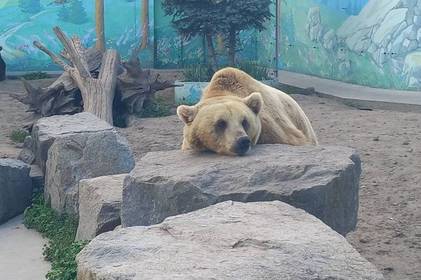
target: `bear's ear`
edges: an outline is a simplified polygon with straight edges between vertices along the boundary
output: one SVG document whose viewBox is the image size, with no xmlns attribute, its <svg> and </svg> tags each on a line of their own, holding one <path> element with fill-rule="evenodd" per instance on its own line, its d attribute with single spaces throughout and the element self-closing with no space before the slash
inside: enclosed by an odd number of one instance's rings
<svg viewBox="0 0 421 280">
<path fill-rule="evenodd" d="M 261 111 L 263 104 L 263 99 L 261 95 L 261 93 L 255 92 L 253 93 L 244 99 L 244 103 L 256 114 L 257 114 Z"/>
<path fill-rule="evenodd" d="M 192 106 L 180 105 L 177 109 L 177 114 L 182 121 L 186 124 L 188 124 L 192 123 L 196 116 L 198 110 L 196 106 Z"/>
</svg>

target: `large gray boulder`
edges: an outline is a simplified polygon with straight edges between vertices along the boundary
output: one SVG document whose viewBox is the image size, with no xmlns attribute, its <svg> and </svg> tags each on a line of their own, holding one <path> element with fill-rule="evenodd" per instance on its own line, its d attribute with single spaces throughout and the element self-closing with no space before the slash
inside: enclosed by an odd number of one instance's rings
<svg viewBox="0 0 421 280">
<path fill-rule="evenodd" d="M 315 217 L 281 202 L 267 202 L 245 203 L 227 201 L 198 211 L 166 219 L 162 224 L 145 227 L 124 228 L 97 236 L 77 257 L 78 271 L 78 280 L 94 280 L 199 279 L 239 279 L 246 280 L 265 279 L 269 280 L 288 279 L 300 280 L 329 279 L 356 280 L 380 280 L 384 277 L 351 246 L 346 240 Z"/>
<path fill-rule="evenodd" d="M 128 174 L 122 174 L 120 175 L 114 175 L 82 180 L 79 183 L 79 223 L 77 231 L 76 240 L 90 240 L 102 233 L 113 230 L 117 226 L 121 224 L 120 214 L 122 195 L 122 191 L 124 179 Z"/>
<path fill-rule="evenodd" d="M 95 130 L 90 124 L 86 124 L 88 131 L 81 131 L 77 133 L 62 134 L 56 138 L 48 150 L 48 159 L 46 163 L 45 182 L 44 194 L 46 201 L 51 202 L 51 207 L 60 213 L 64 212 L 70 214 L 78 215 L 78 185 L 80 180 L 98 177 L 108 175 L 113 175 L 127 173 L 133 169 L 135 163 L 131 150 L 126 139 L 120 135 L 113 129 Z M 70 118 L 77 119 L 77 115 Z"/>
<path fill-rule="evenodd" d="M 20 214 L 31 204 L 32 192 L 33 188 L 31 179 L 29 175 L 30 171 L 30 166 L 20 161 L 11 159 L 0 159 L 0 224 Z"/>
<path fill-rule="evenodd" d="M 55 139 L 65 137 L 71 135 L 83 133 L 91 133 L 109 131 L 115 130 L 112 126 L 106 122 L 89 113 L 84 112 L 79 114 L 71 115 L 53 116 L 39 119 L 34 125 L 32 132 L 32 146 L 36 162 L 41 168 L 44 173 L 45 171 L 46 163 L 48 156 L 48 151 Z"/>
<path fill-rule="evenodd" d="M 281 200 L 313 214 L 339 233 L 345 234 L 354 229 L 357 222 L 359 183 L 361 168 L 359 156 L 350 148 L 327 146 L 294 147 L 286 145 L 257 145 L 249 155 L 244 157 L 230 157 L 211 154 L 193 154 L 180 151 L 158 152 L 149 153 L 138 162 L 135 169 L 127 177 L 123 188 L 122 219 L 123 227 L 157 224 L 161 222 L 167 217 L 193 211 L 223 201 L 230 200 L 246 202 Z"/>
</svg>

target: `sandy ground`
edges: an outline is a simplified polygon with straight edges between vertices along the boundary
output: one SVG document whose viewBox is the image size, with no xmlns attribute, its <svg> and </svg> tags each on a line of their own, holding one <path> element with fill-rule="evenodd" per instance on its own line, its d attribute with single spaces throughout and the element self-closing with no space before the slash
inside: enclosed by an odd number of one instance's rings
<svg viewBox="0 0 421 280">
<path fill-rule="evenodd" d="M 0 279 L 5 280 L 40 280 L 45 279 L 46 274 L 50 268 L 50 264 L 43 259 L 42 254 L 42 248 L 45 242 L 39 234 L 32 230 L 28 230 L 22 223 L 22 216 L 19 216 L 0 226 Z"/>
<path fill-rule="evenodd" d="M 369 111 L 353 108 L 331 99 L 313 96 L 293 95 L 311 119 L 321 144 L 343 145 L 355 148 L 359 151 L 363 162 L 363 171 L 361 183 L 359 221 L 356 231 L 347 236 L 348 241 L 365 257 L 376 265 L 385 275 L 386 279 L 401 280 L 421 280 L 421 110 L 408 110 L 404 112 L 376 109 Z M 176 149 L 180 148 L 182 137 L 182 125 L 176 116 L 156 119 L 136 119 L 132 127 L 118 130 L 129 139 L 137 158 L 150 151 Z M 22 111 L 24 107 L 5 95 L 6 90 L 10 91 L 13 86 L 9 84 L 8 88 L 0 83 L 0 156 L 12 151 L 13 147 L 8 139 L 10 131 L 19 126 L 28 115 Z"/>
</svg>

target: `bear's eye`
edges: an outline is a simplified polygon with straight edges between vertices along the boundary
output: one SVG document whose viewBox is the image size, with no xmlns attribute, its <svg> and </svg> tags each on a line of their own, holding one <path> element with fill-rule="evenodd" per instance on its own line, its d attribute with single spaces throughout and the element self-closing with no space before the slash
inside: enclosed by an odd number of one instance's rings
<svg viewBox="0 0 421 280">
<path fill-rule="evenodd" d="M 248 123 L 247 119 L 245 119 L 242 121 L 242 125 L 245 130 L 248 130 L 249 128 L 249 121 Z"/>
<path fill-rule="evenodd" d="M 218 120 L 215 127 L 217 128 L 215 129 L 219 132 L 224 131 L 227 127 L 227 122 L 224 120 Z"/>
</svg>

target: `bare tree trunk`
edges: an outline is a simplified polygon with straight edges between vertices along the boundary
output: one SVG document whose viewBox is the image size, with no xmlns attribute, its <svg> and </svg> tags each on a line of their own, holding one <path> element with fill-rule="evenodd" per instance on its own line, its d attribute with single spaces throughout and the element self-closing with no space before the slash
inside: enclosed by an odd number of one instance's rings
<svg viewBox="0 0 421 280">
<path fill-rule="evenodd" d="M 143 35 L 141 45 L 141 49 L 145 49 L 148 47 L 149 33 L 149 1 L 147 0 L 143 0 L 142 11 L 142 33 Z"/>
<path fill-rule="evenodd" d="M 236 47 L 236 42 L 237 38 L 235 30 L 231 29 L 228 36 L 228 52 L 229 62 L 231 66 L 235 66 Z"/>
<path fill-rule="evenodd" d="M 209 63 L 213 71 L 216 71 L 217 65 L 217 61 L 216 54 L 213 42 L 213 38 L 211 34 L 210 33 L 206 33 L 206 40 L 208 48 L 208 57 Z"/>
<path fill-rule="evenodd" d="M 95 13 L 96 21 L 96 33 L 97 39 L 96 44 L 96 48 L 101 51 L 105 51 L 105 36 L 104 15 L 104 0 L 96 0 L 96 9 Z"/>
</svg>

